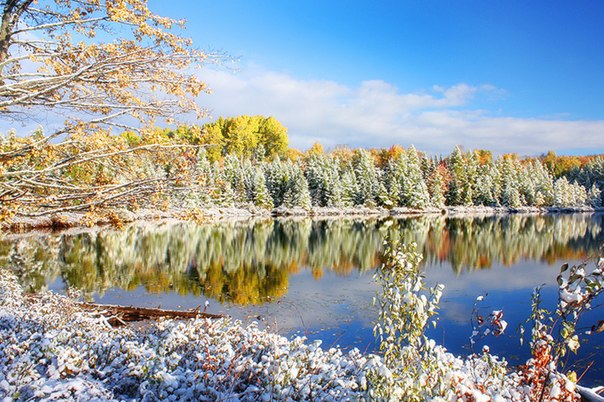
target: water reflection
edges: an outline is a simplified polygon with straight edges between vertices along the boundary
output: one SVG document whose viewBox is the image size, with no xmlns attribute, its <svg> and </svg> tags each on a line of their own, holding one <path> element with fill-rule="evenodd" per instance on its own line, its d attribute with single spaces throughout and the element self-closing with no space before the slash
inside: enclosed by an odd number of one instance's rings
<svg viewBox="0 0 604 402">
<path fill-rule="evenodd" d="M 510 266 L 525 260 L 539 260 L 553 265 L 558 259 L 579 260 L 598 253 L 598 249 L 604 242 L 603 215 L 571 215 L 523 216 L 519 215 L 475 218 L 419 217 L 395 220 L 391 219 L 267 220 L 249 223 L 235 222 L 201 225 L 186 223 L 154 225 L 133 225 L 121 231 L 108 230 L 30 236 L 8 236 L 0 241 L 0 265 L 9 266 L 18 271 L 23 282 L 30 290 L 36 291 L 60 278 L 66 285 L 80 289 L 90 298 L 114 288 L 133 290 L 142 286 L 149 293 L 175 292 L 181 295 L 203 296 L 239 305 L 256 304 L 279 298 L 287 292 L 290 275 L 308 269 L 317 280 L 326 275 L 347 276 L 354 272 L 363 272 L 377 267 L 384 237 L 388 235 L 417 243 L 428 265 L 449 265 L 455 274 L 489 268 L 494 264 Z"/>
<path fill-rule="evenodd" d="M 530 315 L 530 293 L 534 286 L 547 283 L 543 296 L 547 307 L 554 307 L 557 294 L 554 280 L 563 261 L 573 263 L 598 254 L 604 241 L 604 215 L 575 214 L 569 215 L 483 217 L 479 218 L 416 217 L 404 219 L 380 219 L 266 220 L 246 223 L 133 225 L 121 231 L 103 230 L 37 235 L 5 235 L 0 241 L 0 265 L 12 267 L 31 292 L 47 287 L 63 291 L 69 286 L 80 288 L 88 298 L 103 303 L 192 309 L 211 299 L 210 312 L 229 314 L 236 318 L 270 324 L 273 329 L 285 335 L 304 334 L 310 339 L 322 339 L 326 346 L 358 347 L 362 350 L 377 351 L 372 329 L 377 312 L 371 301 L 378 289 L 372 278 L 372 271 L 379 264 L 380 250 L 385 236 L 416 242 L 424 255 L 428 284 L 441 283 L 446 285 L 439 316 L 440 324 L 428 334 L 456 354 L 467 353 L 470 313 L 477 295 L 488 291 L 484 309 L 503 309 L 509 325 L 508 334 L 487 340 L 493 352 L 503 356 L 514 365 L 525 361 L 529 353 L 527 345 L 520 349 L 514 329 Z M 578 373 L 591 361 L 602 361 L 604 337 L 602 333 L 582 338 L 581 356 L 587 358 Z M 596 385 L 604 375 L 604 365 L 594 365 L 582 380 L 587 385 Z M 600 319 L 600 310 L 594 310 L 581 325 L 588 328 Z"/>
</svg>

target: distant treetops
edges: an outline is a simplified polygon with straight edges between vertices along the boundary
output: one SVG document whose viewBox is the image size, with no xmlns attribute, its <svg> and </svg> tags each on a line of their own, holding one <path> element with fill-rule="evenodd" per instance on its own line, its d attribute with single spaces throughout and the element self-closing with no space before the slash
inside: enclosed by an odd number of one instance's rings
<svg viewBox="0 0 604 402">
<path fill-rule="evenodd" d="M 161 130 L 161 134 L 176 140 L 207 146 L 202 158 L 211 164 L 218 163 L 209 177 L 218 178 L 221 187 L 228 186 L 227 193 L 233 193 L 235 202 L 247 202 L 262 206 L 300 206 L 306 208 L 313 206 L 370 206 L 426 208 L 448 205 L 528 206 L 556 206 L 560 207 L 601 206 L 601 192 L 604 187 L 603 158 L 593 156 L 557 156 L 553 151 L 536 158 L 521 158 L 514 154 L 507 154 L 495 159 L 490 150 L 463 151 L 457 146 L 448 157 L 428 157 L 411 146 L 406 150 L 398 144 L 386 149 L 353 150 L 341 147 L 326 153 L 322 145 L 317 142 L 306 152 L 288 148 L 287 129 L 273 117 L 243 116 L 225 118 L 200 126 L 181 126 L 174 130 Z"/>
<path fill-rule="evenodd" d="M 192 145 L 206 145 L 206 156 L 211 163 L 218 161 L 226 155 L 233 155 L 245 158 L 254 157 L 264 159 L 272 159 L 277 156 L 282 157 L 287 156 L 288 146 L 287 129 L 274 117 L 240 115 L 236 117 L 220 118 L 214 122 L 207 123 L 202 126 L 195 125 L 189 126 L 183 125 L 173 129 L 157 129 L 154 135 L 167 137 L 173 141 L 188 143 Z M 127 139 L 130 145 L 137 145 L 141 143 L 141 138 L 132 132 L 126 132 L 122 135 Z"/>
</svg>

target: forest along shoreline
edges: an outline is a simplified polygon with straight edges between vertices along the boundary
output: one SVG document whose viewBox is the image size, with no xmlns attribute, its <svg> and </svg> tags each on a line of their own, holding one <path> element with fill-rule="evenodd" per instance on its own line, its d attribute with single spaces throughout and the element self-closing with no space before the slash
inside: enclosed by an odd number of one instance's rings
<svg viewBox="0 0 604 402">
<path fill-rule="evenodd" d="M 298 207 L 290 208 L 283 206 L 270 210 L 253 206 L 247 207 L 216 207 L 192 210 L 176 209 L 165 211 L 154 209 L 141 209 L 135 212 L 127 210 L 113 210 L 90 222 L 88 214 L 80 212 L 73 212 L 33 217 L 17 215 L 6 221 L 0 222 L 0 230 L 4 232 L 15 232 L 19 233 L 37 230 L 57 230 L 73 228 L 83 228 L 97 226 L 106 226 L 120 228 L 127 224 L 138 222 L 187 221 L 192 221 L 200 223 L 209 223 L 234 220 L 245 220 L 254 218 L 303 217 L 313 218 L 330 217 L 336 218 L 363 217 L 398 217 L 427 215 L 464 216 L 489 216 L 519 214 L 534 215 L 580 213 L 593 213 L 604 212 L 604 207 L 592 207 L 588 206 L 572 207 L 527 207 L 457 206 L 446 206 L 438 208 L 434 207 L 421 209 L 401 207 L 389 209 L 385 208 L 353 207 L 346 208 L 314 207 L 309 210 Z"/>
</svg>

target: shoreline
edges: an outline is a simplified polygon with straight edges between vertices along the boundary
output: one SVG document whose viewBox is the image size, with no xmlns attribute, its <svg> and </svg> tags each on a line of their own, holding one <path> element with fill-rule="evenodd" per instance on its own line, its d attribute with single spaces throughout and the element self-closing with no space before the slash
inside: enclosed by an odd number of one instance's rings
<svg viewBox="0 0 604 402">
<path fill-rule="evenodd" d="M 8 221 L 0 222 L 0 232 L 19 233 L 42 230 L 64 230 L 76 228 L 109 227 L 121 227 L 126 224 L 138 222 L 194 221 L 200 223 L 210 223 L 228 221 L 244 221 L 257 218 L 273 219 L 278 218 L 367 218 L 374 217 L 383 218 L 387 217 L 400 218 L 415 216 L 430 216 L 441 215 L 449 217 L 481 217 L 511 215 L 538 215 L 584 213 L 604 213 L 604 208 L 580 207 L 520 207 L 516 208 L 483 206 L 446 206 L 441 208 L 417 209 L 402 207 L 392 209 L 360 207 L 341 208 L 317 207 L 307 210 L 298 207 L 294 208 L 281 207 L 270 210 L 254 207 L 215 207 L 198 210 L 187 210 L 177 209 L 166 211 L 154 209 L 142 209 L 136 212 L 125 210 L 111 210 L 92 219 L 85 213 L 74 212 L 35 217 L 17 216 Z"/>
<path fill-rule="evenodd" d="M 311 342 L 299 337 L 291 339 L 228 319 L 151 320 L 144 326 L 111 327 L 102 316 L 81 310 L 74 299 L 45 291 L 37 299 L 28 298 L 12 274 L 0 269 L 0 318 L 11 325 L 0 326 L 0 340 L 7 346 L 0 362 L 0 396 L 17 399 L 50 398 L 69 400 L 143 400 L 147 398 L 193 400 L 203 396 L 209 399 L 248 400 L 372 400 L 381 383 L 393 380 L 391 368 L 380 355 L 362 353 L 357 349 L 346 352 L 339 348 L 323 348 L 320 341 Z M 478 400 L 528 400 L 532 390 L 523 385 L 521 372 L 492 354 L 486 360 L 482 355 L 456 356 L 436 344 L 431 353 L 438 367 L 435 372 L 442 375 L 438 394 L 448 400 L 463 395 L 473 395 Z M 554 380 L 558 387 L 572 394 L 592 390 L 579 388 L 558 372 L 553 372 Z M 391 391 L 403 395 L 405 384 L 392 381 L 389 385 Z"/>
</svg>

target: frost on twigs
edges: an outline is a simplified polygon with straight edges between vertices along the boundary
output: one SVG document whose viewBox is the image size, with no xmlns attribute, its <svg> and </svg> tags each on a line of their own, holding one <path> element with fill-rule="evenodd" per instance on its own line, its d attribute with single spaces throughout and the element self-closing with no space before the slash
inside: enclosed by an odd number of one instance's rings
<svg viewBox="0 0 604 402">
<path fill-rule="evenodd" d="M 386 242 L 383 265 L 376 272 L 375 277 L 381 289 L 375 300 L 381 310 L 374 331 L 379 340 L 384 360 L 382 366 L 372 372 L 372 397 L 387 399 L 421 401 L 434 398 L 443 398 L 447 400 L 462 398 L 469 400 L 489 400 L 496 396 L 506 399 L 515 399 L 522 400 L 522 394 L 514 389 L 514 376 L 506 376 L 507 370 L 506 363 L 490 355 L 486 349 L 483 356 L 473 355 L 464 360 L 455 358 L 425 335 L 425 331 L 429 325 L 436 325 L 436 314 L 444 286 L 439 284 L 427 290 L 425 286 L 425 278 L 419 267 L 422 257 L 415 250 L 416 244 L 404 245 Z"/>
<path fill-rule="evenodd" d="M 600 258 L 590 273 L 586 262 L 571 267 L 567 264 L 563 265 L 557 278 L 558 290 L 558 303 L 554 313 L 541 306 L 541 287 L 535 288 L 532 298 L 532 313 L 529 321 L 532 325 L 531 340 L 530 344 L 532 357 L 521 369 L 521 375 L 524 383 L 531 385 L 532 397 L 536 400 L 542 400 L 544 395 L 550 395 L 552 400 L 572 400 L 575 393 L 575 384 L 569 384 L 569 380 L 558 372 L 564 370 L 564 363 L 562 359 L 569 352 L 577 353 L 580 346 L 579 337 L 577 333 L 577 325 L 582 315 L 594 306 L 594 301 L 601 296 L 604 288 L 604 279 L 601 272 L 604 267 L 604 259 Z"/>
<path fill-rule="evenodd" d="M 469 339 L 471 351 L 474 351 L 474 347 L 477 342 L 490 335 L 497 336 L 502 335 L 507 328 L 508 324 L 503 318 L 504 314 L 503 310 L 494 310 L 489 314 L 485 316 L 480 314 L 479 305 L 485 298 L 487 295 L 486 293 L 477 297 L 473 307 L 471 317 L 472 333 Z"/>
</svg>

